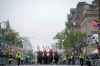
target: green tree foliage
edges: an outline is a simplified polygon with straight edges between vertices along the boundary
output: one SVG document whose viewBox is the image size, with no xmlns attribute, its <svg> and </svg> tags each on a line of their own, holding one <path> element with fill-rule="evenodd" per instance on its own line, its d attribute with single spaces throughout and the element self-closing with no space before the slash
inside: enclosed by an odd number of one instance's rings
<svg viewBox="0 0 100 66">
<path fill-rule="evenodd" d="M 75 42 L 80 42 L 78 41 L 82 40 L 82 37 L 83 39 L 86 35 L 86 34 L 78 31 L 66 30 L 63 31 L 58 33 L 57 34 L 57 35 L 53 38 L 57 40 L 57 41 L 56 45 L 57 43 L 59 47 L 62 47 L 62 43 L 64 48 L 70 48 L 74 46 L 76 45 L 74 44 L 78 44 Z"/>
<path fill-rule="evenodd" d="M 61 48 L 62 46 L 63 41 L 65 38 L 65 32 L 63 31 L 58 33 L 57 33 L 55 37 L 53 38 L 58 41 L 57 42 L 56 44 L 58 48 Z"/>
<path fill-rule="evenodd" d="M 63 44 L 65 48 L 68 47 L 72 47 L 76 45 L 78 41 L 78 44 L 83 38 L 84 36 L 85 38 L 85 33 L 83 33 L 76 31 L 78 32 L 74 31 L 69 31 L 71 32 L 67 33 L 66 32 L 67 36 L 65 39 Z"/>
<path fill-rule="evenodd" d="M 12 44 L 15 44 L 17 37 L 18 34 L 15 32 L 10 32 L 6 34 L 5 39 L 6 41 Z"/>
<path fill-rule="evenodd" d="M 5 37 L 5 40 L 8 44 L 17 46 L 18 47 L 22 47 L 22 40 L 17 32 L 13 31 L 9 32 L 7 32 L 4 37 Z"/>
</svg>

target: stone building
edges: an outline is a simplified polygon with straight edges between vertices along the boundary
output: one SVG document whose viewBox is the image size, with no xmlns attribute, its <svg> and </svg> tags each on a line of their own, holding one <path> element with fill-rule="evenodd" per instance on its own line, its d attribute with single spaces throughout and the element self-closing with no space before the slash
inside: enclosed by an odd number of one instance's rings
<svg viewBox="0 0 100 66">
<path fill-rule="evenodd" d="M 98 8 L 96 0 L 95 0 L 91 3 L 93 4 L 89 4 L 85 2 L 80 2 L 78 3 L 76 8 L 71 8 L 70 10 L 70 14 L 68 16 L 68 22 L 72 24 L 72 27 L 74 31 L 79 31 L 84 32 L 88 34 L 92 34 L 90 33 L 96 30 L 96 29 L 91 26 L 91 22 L 96 19 L 98 19 L 98 13 L 99 15 Z"/>
<path fill-rule="evenodd" d="M 98 30 L 92 26 L 91 23 L 95 20 L 99 18 L 99 14 L 98 16 L 99 12 L 99 5 L 98 7 L 99 3 L 98 5 L 99 0 L 94 0 L 94 2 L 93 0 L 91 4 L 89 4 L 85 2 L 79 2 L 76 7 L 77 8 L 71 8 L 70 10 L 70 14 L 68 16 L 68 21 L 71 25 L 72 23 L 71 28 L 73 31 L 79 31 L 84 32 L 88 35 L 90 35 L 94 32 Z M 95 47 L 87 46 L 90 48 L 86 50 L 88 51 L 86 52 L 90 52 L 92 51 L 97 47 L 93 46 Z"/>
</svg>

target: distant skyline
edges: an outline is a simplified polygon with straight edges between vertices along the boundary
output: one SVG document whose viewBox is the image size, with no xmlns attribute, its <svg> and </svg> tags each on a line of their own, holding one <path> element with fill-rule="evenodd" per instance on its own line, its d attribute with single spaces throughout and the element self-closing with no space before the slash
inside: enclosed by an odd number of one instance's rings
<svg viewBox="0 0 100 66">
<path fill-rule="evenodd" d="M 70 8 L 75 8 L 78 2 L 81 1 L 85 1 L 89 3 L 92 3 L 90 2 L 94 0 L 0 0 L 0 20 L 4 20 L 9 19 L 11 26 L 13 29 L 20 33 L 20 35 L 27 37 L 31 42 L 34 49 L 35 46 L 35 50 L 37 46 L 50 46 L 54 43 L 53 38 L 56 34 L 56 33 L 61 31 L 63 30 L 65 26 L 65 22 L 67 21 L 67 15 L 69 12 Z"/>
</svg>

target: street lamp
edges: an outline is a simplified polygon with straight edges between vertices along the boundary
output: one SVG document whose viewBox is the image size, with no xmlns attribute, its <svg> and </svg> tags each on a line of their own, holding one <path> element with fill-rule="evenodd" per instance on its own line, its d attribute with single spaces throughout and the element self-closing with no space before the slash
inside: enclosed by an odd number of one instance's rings
<svg viewBox="0 0 100 66">
<path fill-rule="evenodd" d="M 64 47 L 63 45 L 64 41 L 65 40 L 62 40 L 62 50 Z"/>
</svg>

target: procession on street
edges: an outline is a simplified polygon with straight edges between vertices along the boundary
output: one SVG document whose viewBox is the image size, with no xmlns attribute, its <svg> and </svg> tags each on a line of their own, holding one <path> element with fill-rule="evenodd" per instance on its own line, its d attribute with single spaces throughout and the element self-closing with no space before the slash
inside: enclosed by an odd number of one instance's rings
<svg viewBox="0 0 100 66">
<path fill-rule="evenodd" d="M 0 0 L 0 66 L 100 66 L 100 0 Z"/>
</svg>

